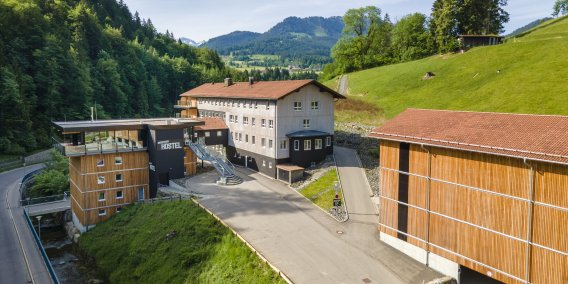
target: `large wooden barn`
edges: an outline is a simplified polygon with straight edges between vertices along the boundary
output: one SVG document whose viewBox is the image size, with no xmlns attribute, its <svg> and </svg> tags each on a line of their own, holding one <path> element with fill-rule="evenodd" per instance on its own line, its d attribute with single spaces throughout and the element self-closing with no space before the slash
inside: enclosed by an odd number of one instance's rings
<svg viewBox="0 0 568 284">
<path fill-rule="evenodd" d="M 463 280 L 467 276 L 477 279 L 490 278 L 509 283 L 568 283 L 568 116 L 529 115 L 409 109 L 372 132 L 371 136 L 380 139 L 380 238 L 385 242 L 436 270 Z"/>
</svg>

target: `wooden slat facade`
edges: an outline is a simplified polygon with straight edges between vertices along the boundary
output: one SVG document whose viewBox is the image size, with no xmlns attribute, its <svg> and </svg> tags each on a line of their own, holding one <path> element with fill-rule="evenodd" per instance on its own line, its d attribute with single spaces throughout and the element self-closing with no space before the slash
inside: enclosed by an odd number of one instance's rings
<svg viewBox="0 0 568 284">
<path fill-rule="evenodd" d="M 197 158 L 194 152 L 188 147 L 184 147 L 184 164 L 186 175 L 192 175 L 196 174 L 197 170 Z"/>
<path fill-rule="evenodd" d="M 135 202 L 138 198 L 138 189 L 144 189 L 144 198 L 149 198 L 148 177 L 148 154 L 144 151 L 134 152 L 115 153 L 74 157 L 70 157 L 70 189 L 72 210 L 83 226 L 89 226 L 105 220 L 116 213 L 117 209 L 127 204 Z M 105 215 L 99 217 L 99 210 L 105 210 Z M 123 181 L 117 181 L 117 174 L 121 175 Z M 117 157 L 122 158 L 122 163 L 115 162 Z M 104 193 L 104 199 L 99 201 L 100 193 Z M 99 177 L 104 177 L 104 183 L 99 183 Z M 122 197 L 117 196 L 119 192 L 122 192 Z M 99 163 L 103 161 L 102 165 Z"/>
<path fill-rule="evenodd" d="M 408 172 L 400 170 L 401 143 L 381 139 L 380 154 L 380 231 L 506 283 L 525 283 L 527 278 L 529 283 L 568 283 L 568 166 L 531 161 L 508 157 L 411 144 L 408 153 Z M 408 175 L 407 202 L 400 201 L 399 183 L 402 175 Z M 401 216 L 406 216 L 408 222 L 401 222 Z M 409 237 L 401 236 L 400 232 L 406 233 Z"/>
</svg>

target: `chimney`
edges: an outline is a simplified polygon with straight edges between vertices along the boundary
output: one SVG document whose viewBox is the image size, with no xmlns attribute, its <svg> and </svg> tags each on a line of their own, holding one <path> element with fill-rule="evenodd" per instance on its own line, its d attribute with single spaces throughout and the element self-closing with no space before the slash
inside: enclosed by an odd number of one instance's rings
<svg viewBox="0 0 568 284">
<path fill-rule="evenodd" d="M 231 78 L 225 78 L 224 81 L 225 86 L 227 87 L 232 85 L 233 83 Z"/>
<path fill-rule="evenodd" d="M 254 77 L 249 77 L 249 85 L 253 85 L 254 83 Z"/>
</svg>

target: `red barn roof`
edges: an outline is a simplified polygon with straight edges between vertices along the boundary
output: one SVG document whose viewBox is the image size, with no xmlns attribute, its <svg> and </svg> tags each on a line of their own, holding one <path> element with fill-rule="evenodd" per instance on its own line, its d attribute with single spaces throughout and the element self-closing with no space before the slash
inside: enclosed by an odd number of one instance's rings
<svg viewBox="0 0 568 284">
<path fill-rule="evenodd" d="M 335 98 L 339 98 L 344 99 L 345 97 L 326 86 L 314 80 L 290 80 L 286 81 L 261 81 L 251 84 L 248 82 L 238 82 L 227 86 L 223 83 L 207 83 L 190 90 L 179 96 L 196 97 L 225 98 L 258 99 L 265 99 L 278 100 L 308 85 L 312 84 L 324 91 L 329 93 Z"/>
<path fill-rule="evenodd" d="M 559 163 L 568 164 L 568 116 L 495 113 L 414 109 L 408 109 L 382 126 L 374 129 L 369 136 L 381 139 L 435 146 L 507 156 Z"/>
</svg>

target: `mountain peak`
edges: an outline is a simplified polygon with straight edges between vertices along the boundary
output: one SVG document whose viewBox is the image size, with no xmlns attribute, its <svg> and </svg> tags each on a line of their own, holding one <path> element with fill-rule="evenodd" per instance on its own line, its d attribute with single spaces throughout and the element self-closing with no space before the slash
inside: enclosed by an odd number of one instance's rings
<svg viewBox="0 0 568 284">
<path fill-rule="evenodd" d="M 201 45 L 207 41 L 202 41 L 198 42 L 193 40 L 189 38 L 183 37 L 181 37 L 180 40 L 183 43 L 191 46 L 195 46 L 196 47 Z"/>
</svg>

